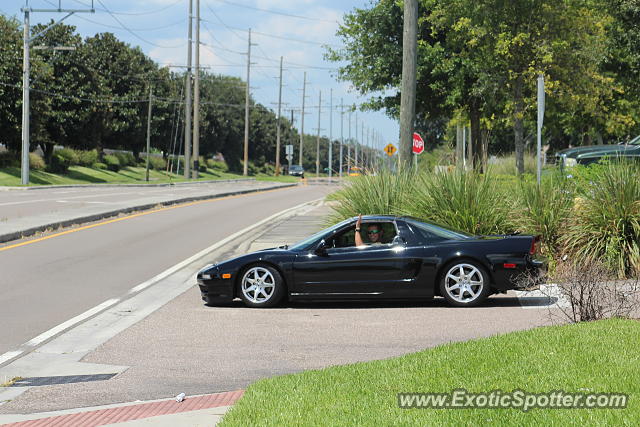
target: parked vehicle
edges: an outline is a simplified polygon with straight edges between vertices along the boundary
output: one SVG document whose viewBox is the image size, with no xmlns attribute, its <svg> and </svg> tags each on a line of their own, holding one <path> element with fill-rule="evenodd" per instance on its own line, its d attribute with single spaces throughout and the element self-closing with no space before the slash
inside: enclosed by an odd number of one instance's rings
<svg viewBox="0 0 640 427">
<path fill-rule="evenodd" d="M 556 158 L 560 167 L 571 167 L 578 164 L 585 165 L 597 162 L 605 158 L 631 159 L 640 160 L 640 135 L 627 142 L 611 145 L 596 145 L 576 147 L 563 150 L 556 153 Z"/>
<path fill-rule="evenodd" d="M 292 165 L 289 169 L 289 175 L 294 176 L 298 176 L 302 178 L 304 178 L 304 174 L 305 172 L 304 168 L 300 165 Z"/>
<path fill-rule="evenodd" d="M 453 306 L 471 307 L 482 303 L 488 296 L 522 286 L 518 280 L 524 272 L 536 276 L 544 263 L 533 258 L 537 247 L 537 237 L 525 235 L 474 236 L 408 217 L 382 216 L 365 216 L 362 223 L 362 230 L 382 229 L 384 238 L 377 243 L 355 246 L 355 227 L 357 218 L 352 218 L 321 231 L 294 245 L 262 250 L 204 267 L 196 276 L 202 298 L 209 305 L 228 302 L 237 297 L 250 307 L 271 307 L 284 300 L 375 299 L 425 299 L 441 295 Z"/>
</svg>

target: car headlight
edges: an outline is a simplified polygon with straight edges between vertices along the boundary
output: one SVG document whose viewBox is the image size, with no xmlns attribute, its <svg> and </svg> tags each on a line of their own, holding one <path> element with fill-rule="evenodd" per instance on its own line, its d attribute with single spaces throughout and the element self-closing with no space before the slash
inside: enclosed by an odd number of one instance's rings
<svg viewBox="0 0 640 427">
<path fill-rule="evenodd" d="M 209 272 L 210 269 L 216 265 L 214 264 L 208 264 L 208 265 L 201 269 L 197 276 L 199 276 L 204 280 L 208 280 L 212 279 L 212 275 Z"/>
<path fill-rule="evenodd" d="M 564 161 L 564 165 L 567 167 L 572 167 L 577 165 L 577 159 L 568 157 L 566 157 Z"/>
</svg>

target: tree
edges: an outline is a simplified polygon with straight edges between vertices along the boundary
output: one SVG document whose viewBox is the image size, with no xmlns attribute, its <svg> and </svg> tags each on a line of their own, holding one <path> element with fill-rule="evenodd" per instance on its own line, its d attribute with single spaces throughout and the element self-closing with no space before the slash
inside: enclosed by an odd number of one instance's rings
<svg viewBox="0 0 640 427">
<path fill-rule="evenodd" d="M 18 151 L 21 145 L 21 133 L 20 129 L 21 117 L 21 102 L 22 96 L 21 83 L 22 69 L 21 52 L 22 38 L 17 20 L 0 15 L 0 143 L 6 144 L 11 150 Z"/>
</svg>

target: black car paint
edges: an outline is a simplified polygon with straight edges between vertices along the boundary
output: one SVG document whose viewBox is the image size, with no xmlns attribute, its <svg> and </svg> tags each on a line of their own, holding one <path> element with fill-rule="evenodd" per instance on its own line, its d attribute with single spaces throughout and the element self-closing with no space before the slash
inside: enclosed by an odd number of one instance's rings
<svg viewBox="0 0 640 427">
<path fill-rule="evenodd" d="M 232 299 L 237 296 L 237 289 L 243 273 L 250 265 L 267 264 L 277 269 L 285 280 L 290 300 L 314 299 L 413 298 L 439 295 L 439 281 L 445 267 L 453 261 L 466 260 L 475 261 L 487 270 L 494 292 L 502 292 L 516 287 L 515 279 L 524 272 L 537 270 L 541 265 L 532 259 L 529 253 L 534 237 L 525 235 L 509 236 L 476 236 L 458 240 L 442 240 L 434 242 L 425 242 L 420 239 L 405 218 L 386 216 L 366 216 L 364 222 L 394 222 L 397 233 L 394 244 L 378 246 L 317 249 L 320 241 L 325 241 L 354 225 L 356 218 L 333 230 L 327 228 L 327 233 L 305 247 L 293 250 L 283 247 L 263 250 L 240 256 L 205 268 L 199 272 L 197 277 L 203 299 L 208 302 Z M 515 268 L 505 268 L 503 264 L 515 264 Z M 230 274 L 230 279 L 223 279 L 222 274 Z"/>
</svg>

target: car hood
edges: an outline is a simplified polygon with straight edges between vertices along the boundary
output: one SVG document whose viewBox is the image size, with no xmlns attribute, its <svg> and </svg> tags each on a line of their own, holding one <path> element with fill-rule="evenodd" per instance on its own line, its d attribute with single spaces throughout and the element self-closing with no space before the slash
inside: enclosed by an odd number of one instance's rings
<svg viewBox="0 0 640 427">
<path fill-rule="evenodd" d="M 584 146 L 571 148 L 559 151 L 557 154 L 559 156 L 563 156 L 575 158 L 579 155 L 592 153 L 609 152 L 616 152 L 624 150 L 626 146 L 624 145 L 595 145 L 593 146 Z"/>
</svg>

